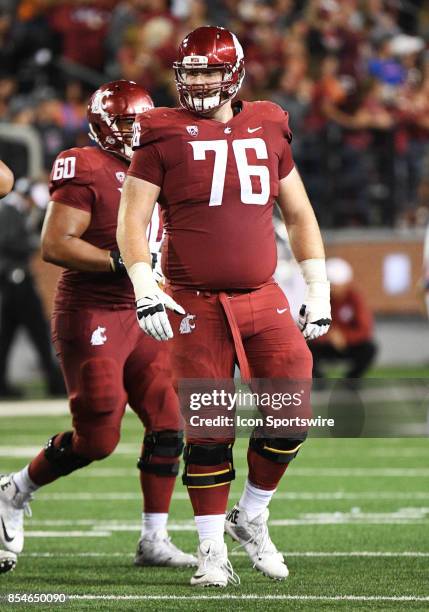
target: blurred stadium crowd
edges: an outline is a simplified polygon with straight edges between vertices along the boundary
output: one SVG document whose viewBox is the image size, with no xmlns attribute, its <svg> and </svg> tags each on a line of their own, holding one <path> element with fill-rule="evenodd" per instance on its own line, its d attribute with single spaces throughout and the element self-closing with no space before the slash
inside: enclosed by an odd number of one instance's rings
<svg viewBox="0 0 429 612">
<path fill-rule="evenodd" d="M 12 125 L 29 127 L 42 143 L 44 179 L 60 149 L 88 144 L 86 120 L 86 97 L 102 82 L 119 78 L 133 79 L 149 89 L 157 105 L 175 106 L 176 98 L 172 66 L 179 40 L 193 28 L 206 24 L 224 25 L 236 33 L 245 49 L 247 76 L 241 96 L 246 99 L 272 99 L 289 111 L 294 135 L 294 153 L 322 227 L 425 225 L 429 213 L 429 4 L 423 0 L 226 0 L 214 2 L 195 0 L 0 0 L 0 157 L 10 165 L 19 179 L 29 172 L 21 147 L 7 137 Z M 38 182 L 36 197 L 40 206 L 47 195 Z"/>
</svg>

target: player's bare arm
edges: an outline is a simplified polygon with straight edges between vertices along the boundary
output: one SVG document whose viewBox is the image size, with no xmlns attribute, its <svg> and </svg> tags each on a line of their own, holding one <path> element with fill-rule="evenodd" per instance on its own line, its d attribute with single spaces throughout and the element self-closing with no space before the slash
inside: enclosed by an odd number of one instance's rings
<svg viewBox="0 0 429 612">
<path fill-rule="evenodd" d="M 134 288 L 139 325 L 149 335 L 160 341 L 168 340 L 173 334 L 166 312 L 166 307 L 176 312 L 184 314 L 184 310 L 169 296 L 160 289 L 153 276 L 150 251 L 146 233 L 160 190 L 158 186 L 138 178 L 128 176 L 123 188 L 118 216 L 117 241 L 121 254 Z"/>
<path fill-rule="evenodd" d="M 112 262 L 110 252 L 97 247 L 80 238 L 88 228 L 91 221 L 91 214 L 86 211 L 80 210 L 59 202 L 50 201 L 42 230 L 42 256 L 45 261 L 73 270 L 88 272 L 112 272 Z"/>
<path fill-rule="evenodd" d="M 117 241 L 125 264 L 128 270 L 135 264 L 141 262 L 151 265 L 151 256 L 147 236 L 147 231 L 160 190 L 158 186 L 138 178 L 128 176 L 124 184 L 118 216 Z"/>
<path fill-rule="evenodd" d="M 324 259 L 325 255 L 324 248 L 318 224 L 312 207 L 300 176 L 295 167 L 287 176 L 280 181 L 278 203 L 282 213 L 288 232 L 290 242 L 294 255 L 298 262 L 308 259 Z"/>
<path fill-rule="evenodd" d="M 0 198 L 5 196 L 12 190 L 14 181 L 14 176 L 12 172 L 6 164 L 0 160 Z"/>
<path fill-rule="evenodd" d="M 301 179 L 297 170 L 293 168 L 291 172 L 280 181 L 278 203 L 285 222 L 294 256 L 300 264 L 301 270 L 307 285 L 307 294 L 303 305 L 300 311 L 299 323 L 305 337 L 310 340 L 325 334 L 328 330 L 331 321 L 329 283 L 326 276 L 325 257 L 324 249 L 319 227 L 312 207 Z"/>
</svg>

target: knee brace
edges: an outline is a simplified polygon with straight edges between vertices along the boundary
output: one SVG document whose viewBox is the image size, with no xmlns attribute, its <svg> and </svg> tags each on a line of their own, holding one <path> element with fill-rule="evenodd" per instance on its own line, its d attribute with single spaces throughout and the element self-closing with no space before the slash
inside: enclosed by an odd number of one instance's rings
<svg viewBox="0 0 429 612">
<path fill-rule="evenodd" d="M 184 456 L 185 464 L 185 470 L 182 477 L 183 484 L 190 488 L 204 488 L 213 487 L 225 484 L 235 479 L 235 471 L 233 467 L 233 463 L 232 444 L 223 443 L 213 444 L 196 444 L 190 443 L 185 446 Z M 189 473 L 189 464 L 201 466 L 216 466 L 228 462 L 228 468 L 207 473 Z"/>
<path fill-rule="evenodd" d="M 55 440 L 59 434 L 52 437 L 48 442 L 45 447 L 44 453 L 45 457 L 50 464 L 57 475 L 62 476 L 66 475 L 91 463 L 91 460 L 77 454 L 72 449 L 72 442 L 73 432 L 69 431 L 64 434 L 58 447 L 54 445 Z"/>
<path fill-rule="evenodd" d="M 300 448 L 304 442 L 307 436 L 307 432 L 295 438 L 264 438 L 250 437 L 249 446 L 254 452 L 267 459 L 276 463 L 286 464 L 296 457 Z"/>
<path fill-rule="evenodd" d="M 153 432 L 144 436 L 143 453 L 136 466 L 142 471 L 160 476 L 177 476 L 179 469 L 179 458 L 183 448 L 183 431 L 163 431 L 159 432 Z M 151 463 L 151 457 L 158 457 L 171 458 L 171 463 Z"/>
</svg>

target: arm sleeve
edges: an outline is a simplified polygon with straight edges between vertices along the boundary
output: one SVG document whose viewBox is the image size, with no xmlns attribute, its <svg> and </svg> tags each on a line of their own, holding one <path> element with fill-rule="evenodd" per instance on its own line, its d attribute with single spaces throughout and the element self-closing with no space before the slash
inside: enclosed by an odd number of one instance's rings
<svg viewBox="0 0 429 612">
<path fill-rule="evenodd" d="M 160 154 L 155 144 L 149 144 L 134 151 L 131 163 L 127 174 L 134 177 L 145 180 L 160 187 L 162 187 L 164 176 L 164 169 Z"/>
<path fill-rule="evenodd" d="M 284 116 L 282 124 L 283 149 L 281 156 L 279 160 L 279 178 L 280 180 L 286 177 L 291 171 L 295 166 L 292 153 L 291 145 L 292 137 L 292 133 L 289 127 L 288 119 L 288 115 L 287 111 L 284 111 Z"/>
<path fill-rule="evenodd" d="M 55 189 L 51 193 L 51 199 L 56 202 L 63 203 L 72 207 L 91 213 L 93 204 L 95 199 L 94 193 L 90 187 L 86 185 L 81 185 L 69 182 Z"/>
</svg>

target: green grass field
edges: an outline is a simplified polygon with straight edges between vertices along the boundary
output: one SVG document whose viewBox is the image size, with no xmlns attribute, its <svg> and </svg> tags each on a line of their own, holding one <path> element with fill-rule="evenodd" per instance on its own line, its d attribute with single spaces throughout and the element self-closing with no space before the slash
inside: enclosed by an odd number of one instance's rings
<svg viewBox="0 0 429 612">
<path fill-rule="evenodd" d="M 121 442 L 114 456 L 63 479 L 40 491 L 32 505 L 33 517 L 26 522 L 27 536 L 25 549 L 14 572 L 0 576 L 0 597 L 10 593 L 63 593 L 71 597 L 65 604 L 38 606 L 43 609 L 104 610 L 247 610 L 283 609 L 296 610 L 429 610 L 429 447 L 427 438 L 389 439 L 310 439 L 291 467 L 271 505 L 270 530 L 273 539 L 286 556 L 290 571 L 287 582 L 273 582 L 253 570 L 247 557 L 229 541 L 230 558 L 242 581 L 241 586 L 217 590 L 196 590 L 188 586 L 191 570 L 150 569 L 134 568 L 132 561 L 139 534 L 141 506 L 136 465 L 141 439 L 140 425 L 134 415 L 128 413 L 124 419 Z M 22 467 L 51 434 L 70 428 L 66 415 L 31 415 L 31 404 L 26 416 L 0 416 L 0 472 L 7 472 Z M 178 480 L 171 510 L 170 531 L 175 543 L 189 551 L 196 550 L 197 540 L 186 492 Z M 238 498 L 246 472 L 246 441 L 240 439 L 235 448 L 237 478 L 232 487 L 231 503 Z M 30 605 L 9 604 L 3 599 L 0 610 L 27 610 Z"/>
</svg>

